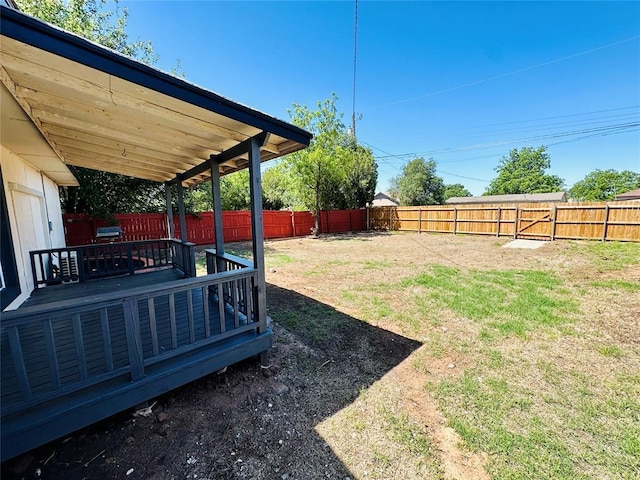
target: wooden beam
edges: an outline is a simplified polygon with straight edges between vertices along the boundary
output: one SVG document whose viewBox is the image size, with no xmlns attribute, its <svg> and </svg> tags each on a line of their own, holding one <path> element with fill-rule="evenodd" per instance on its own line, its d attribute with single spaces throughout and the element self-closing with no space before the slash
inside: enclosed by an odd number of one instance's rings
<svg viewBox="0 0 640 480">
<path fill-rule="evenodd" d="M 181 240 L 183 243 L 188 241 L 186 223 L 186 216 L 184 202 L 184 193 L 183 186 L 181 182 L 177 183 L 178 200 L 179 218 L 180 222 Z"/>
<path fill-rule="evenodd" d="M 71 165 L 88 168 L 111 173 L 122 174 L 159 182 L 167 181 L 171 177 L 160 172 L 154 172 L 147 169 L 142 169 L 131 166 L 125 168 L 119 164 L 115 164 L 111 162 L 107 163 L 103 161 L 97 160 L 93 157 L 88 157 L 70 153 L 62 156 L 66 164 Z"/>
<path fill-rule="evenodd" d="M 18 103 L 40 131 L 42 131 L 40 121 L 34 114 L 30 105 L 22 99 L 16 96 L 16 86 L 8 73 L 3 66 L 0 66 L 0 80 L 7 88 Z M 55 153 L 61 158 L 62 157 L 56 147 L 47 137 L 43 135 L 45 139 Z M 4 53 L 3 55 L 3 62 L 4 60 Z"/>
<path fill-rule="evenodd" d="M 179 163 L 192 166 L 198 163 L 201 159 L 197 158 L 201 151 L 195 149 L 173 144 L 162 144 L 156 143 L 150 144 L 146 140 L 138 137 L 125 135 L 123 138 L 117 138 L 117 135 L 108 136 L 101 136 L 43 122 L 42 127 L 43 133 L 50 135 L 53 141 L 62 138 L 70 141 L 75 140 L 84 143 L 97 146 L 104 146 L 121 150 L 127 147 L 131 151 L 139 152 L 148 156 L 169 158 L 171 162 Z"/>
<path fill-rule="evenodd" d="M 125 92 L 126 87 L 116 79 L 103 74 L 105 85 L 85 80 L 87 76 L 85 71 L 78 71 L 75 75 L 68 73 L 66 65 L 44 66 L 19 57 L 16 52 L 10 52 L 8 48 L 3 48 L 3 64 L 12 71 L 19 84 L 34 91 L 56 92 L 106 107 L 110 106 L 129 110 L 129 114 L 158 118 L 175 125 L 191 125 L 193 128 L 214 134 L 222 138 L 243 141 L 251 134 L 241 132 L 220 124 L 221 122 L 238 124 L 246 129 L 247 126 L 231 121 L 227 118 L 211 111 L 190 105 L 185 105 L 178 101 L 171 102 L 173 108 L 157 105 L 161 103 L 166 104 L 168 99 L 164 95 L 149 91 L 158 96 L 155 104 L 148 95 L 144 99 L 139 89 L 135 95 Z M 180 106 L 187 110 L 197 108 L 199 112 L 190 112 L 180 111 Z M 89 70 L 85 67 L 80 66 L 82 70 Z M 64 63 L 74 64 L 63 60 Z"/>
<path fill-rule="evenodd" d="M 124 156 L 130 159 L 134 159 L 146 164 L 170 169 L 176 171 L 183 171 L 194 164 L 182 159 L 177 162 L 174 156 L 168 155 L 164 152 L 159 152 L 120 142 L 107 141 L 102 142 L 109 145 L 99 145 L 93 142 L 99 138 L 87 135 L 85 136 L 91 138 L 86 141 L 82 141 L 72 138 L 50 134 L 51 141 L 60 147 L 68 147 L 83 150 L 88 152 L 118 157 L 119 156 Z M 193 161 L 193 157 L 189 157 L 189 161 Z"/>
<path fill-rule="evenodd" d="M 175 231 L 173 215 L 172 200 L 171 184 L 169 182 L 165 182 L 166 198 L 167 221 L 168 233 L 168 238 L 175 238 Z"/>
<path fill-rule="evenodd" d="M 249 166 L 250 188 L 251 219 L 253 248 L 253 256 L 254 268 L 256 268 L 256 309 L 257 319 L 259 323 L 259 333 L 267 332 L 266 315 L 266 289 L 264 255 L 264 229 L 262 203 L 261 174 L 260 165 L 260 140 L 254 136 L 249 142 Z"/>
<path fill-rule="evenodd" d="M 107 130 L 112 130 L 121 133 L 127 133 L 147 141 L 147 145 L 155 142 L 172 144 L 176 143 L 184 145 L 194 146 L 208 155 L 219 151 L 226 146 L 218 144 L 212 140 L 173 129 L 156 123 L 137 121 L 129 117 L 106 113 L 102 110 L 86 106 L 79 106 L 75 109 L 71 108 L 62 108 L 44 104 L 35 103 L 31 104 L 33 115 L 42 122 L 47 122 L 71 128 L 78 128 L 86 132 L 94 132 L 98 133 Z M 73 127 L 69 122 L 73 120 Z"/>
<path fill-rule="evenodd" d="M 142 171 L 147 171 L 151 173 L 159 173 L 171 177 L 175 175 L 179 170 L 174 167 L 159 165 L 154 165 L 146 161 L 141 161 L 134 156 L 125 151 L 114 154 L 113 152 L 99 153 L 85 150 L 81 148 L 69 147 L 64 145 L 60 145 L 59 150 L 67 159 L 72 156 L 79 157 L 84 157 L 98 161 L 103 162 L 108 165 L 120 166 L 124 169 L 136 169 Z"/>
<path fill-rule="evenodd" d="M 224 162 L 235 159 L 235 158 L 247 153 L 250 149 L 251 143 L 254 139 L 258 144 L 258 161 L 260 158 L 259 149 L 260 147 L 267 137 L 267 132 L 263 132 L 258 135 L 236 145 L 216 155 L 213 155 L 209 158 L 214 161 L 219 165 Z M 184 181 L 194 176 L 202 173 L 210 169 L 210 165 L 209 161 L 205 161 L 180 175 L 175 178 L 171 183 L 176 183 L 180 181 Z"/>
<path fill-rule="evenodd" d="M 215 239 L 216 257 L 216 262 L 217 272 L 221 272 L 226 270 L 226 263 L 221 256 L 224 254 L 224 236 L 222 212 L 222 204 L 220 186 L 220 174 L 218 164 L 212 159 L 209 160 L 211 172 L 211 183 L 213 203 L 213 214 Z"/>
</svg>

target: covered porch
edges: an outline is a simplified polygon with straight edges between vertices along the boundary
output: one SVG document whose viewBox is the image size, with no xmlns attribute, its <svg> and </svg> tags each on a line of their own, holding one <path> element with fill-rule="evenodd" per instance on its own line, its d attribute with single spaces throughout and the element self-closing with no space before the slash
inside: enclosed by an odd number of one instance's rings
<svg viewBox="0 0 640 480">
<path fill-rule="evenodd" d="M 173 218 L 172 191 L 176 189 L 180 225 L 170 225 L 171 238 L 133 242 L 119 242 L 30 251 L 33 293 L 17 310 L 3 312 L 0 323 L 2 400 L 2 461 L 242 360 L 260 354 L 264 362 L 273 339 L 266 318 L 260 162 L 307 147 L 312 136 L 306 131 L 137 62 L 85 40 L 2 6 L 2 88 L 7 89 L 59 159 L 68 164 L 162 182 L 166 185 L 168 218 Z M 219 177 L 248 167 L 251 191 L 252 261 L 225 254 Z M 213 195 L 215 248 L 207 251 L 207 275 L 196 277 L 193 244 L 188 243 L 183 196 L 185 187 L 210 181 Z M 43 171 L 53 168 L 41 157 Z M 174 228 L 180 228 L 180 240 L 173 238 Z"/>
</svg>

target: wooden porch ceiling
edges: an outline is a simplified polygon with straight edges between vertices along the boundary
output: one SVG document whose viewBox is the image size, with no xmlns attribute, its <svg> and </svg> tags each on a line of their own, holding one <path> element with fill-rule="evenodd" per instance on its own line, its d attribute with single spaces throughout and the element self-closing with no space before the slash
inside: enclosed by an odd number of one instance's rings
<svg viewBox="0 0 640 480">
<path fill-rule="evenodd" d="M 268 134 L 261 148 L 261 162 L 307 147 L 312 136 L 308 132 L 123 56 L 117 53 L 3 6 L 1 20 L 1 56 L 0 79 L 27 114 L 62 161 L 68 165 L 84 167 L 162 182 L 170 181 L 213 158 L 219 160 L 219 172 L 223 175 L 245 168 L 248 163 L 247 153 L 237 146 L 251 137 Z M 207 181 L 211 176 L 208 170 L 197 169 L 199 174 L 182 182 L 187 186 Z M 230 150 L 238 154 L 225 155 Z"/>
</svg>

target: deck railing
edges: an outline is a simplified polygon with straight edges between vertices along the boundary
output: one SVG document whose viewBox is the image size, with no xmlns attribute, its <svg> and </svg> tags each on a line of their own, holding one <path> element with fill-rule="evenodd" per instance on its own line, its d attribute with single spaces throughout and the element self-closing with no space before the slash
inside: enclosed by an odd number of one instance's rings
<svg viewBox="0 0 640 480">
<path fill-rule="evenodd" d="M 195 276 L 194 244 L 174 239 L 160 239 L 85 245 L 81 246 L 40 250 L 30 252 L 33 279 L 35 287 L 71 282 L 84 282 L 88 280 L 123 275 L 132 275 L 139 271 L 172 267 L 180 269 L 187 277 Z"/>
<path fill-rule="evenodd" d="M 2 417 L 107 382 L 137 382 L 159 365 L 176 356 L 190 354 L 220 341 L 258 328 L 253 297 L 256 279 L 256 269 L 246 266 L 236 270 L 133 289 L 127 292 L 113 292 L 76 300 L 44 304 L 4 313 L 0 329 L 2 377 Z"/>
</svg>

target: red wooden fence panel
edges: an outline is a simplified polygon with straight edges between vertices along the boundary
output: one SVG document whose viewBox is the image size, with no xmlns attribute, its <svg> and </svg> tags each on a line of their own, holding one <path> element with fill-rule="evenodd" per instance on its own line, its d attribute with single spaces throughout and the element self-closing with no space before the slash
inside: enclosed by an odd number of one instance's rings
<svg viewBox="0 0 640 480">
<path fill-rule="evenodd" d="M 264 233 L 264 239 L 279 238 L 285 238 L 294 236 L 293 233 L 293 229 L 292 220 L 293 212 L 289 211 L 263 211 Z"/>
<path fill-rule="evenodd" d="M 300 211 L 296 212 L 293 212 L 294 236 L 303 236 L 310 235 L 313 227 L 315 227 L 315 217 L 313 213 L 306 211 Z"/>
<path fill-rule="evenodd" d="M 263 211 L 264 237 L 267 239 L 309 235 L 315 224 L 315 216 L 312 212 L 270 211 Z M 114 217 L 122 231 L 121 241 L 144 240 L 168 237 L 166 214 L 141 214 L 116 214 Z M 107 220 L 85 214 L 63 214 L 67 246 L 89 244 L 95 242 L 96 228 L 109 225 Z M 366 230 L 366 210 L 320 211 L 321 233 L 339 233 Z M 209 245 L 215 242 L 213 218 L 213 212 L 204 212 L 197 214 L 186 214 L 187 239 L 198 245 Z M 230 242 L 251 240 L 251 215 L 249 211 L 225 211 L 223 214 L 224 242 Z M 179 216 L 174 216 L 175 237 L 180 238 Z"/>
</svg>

